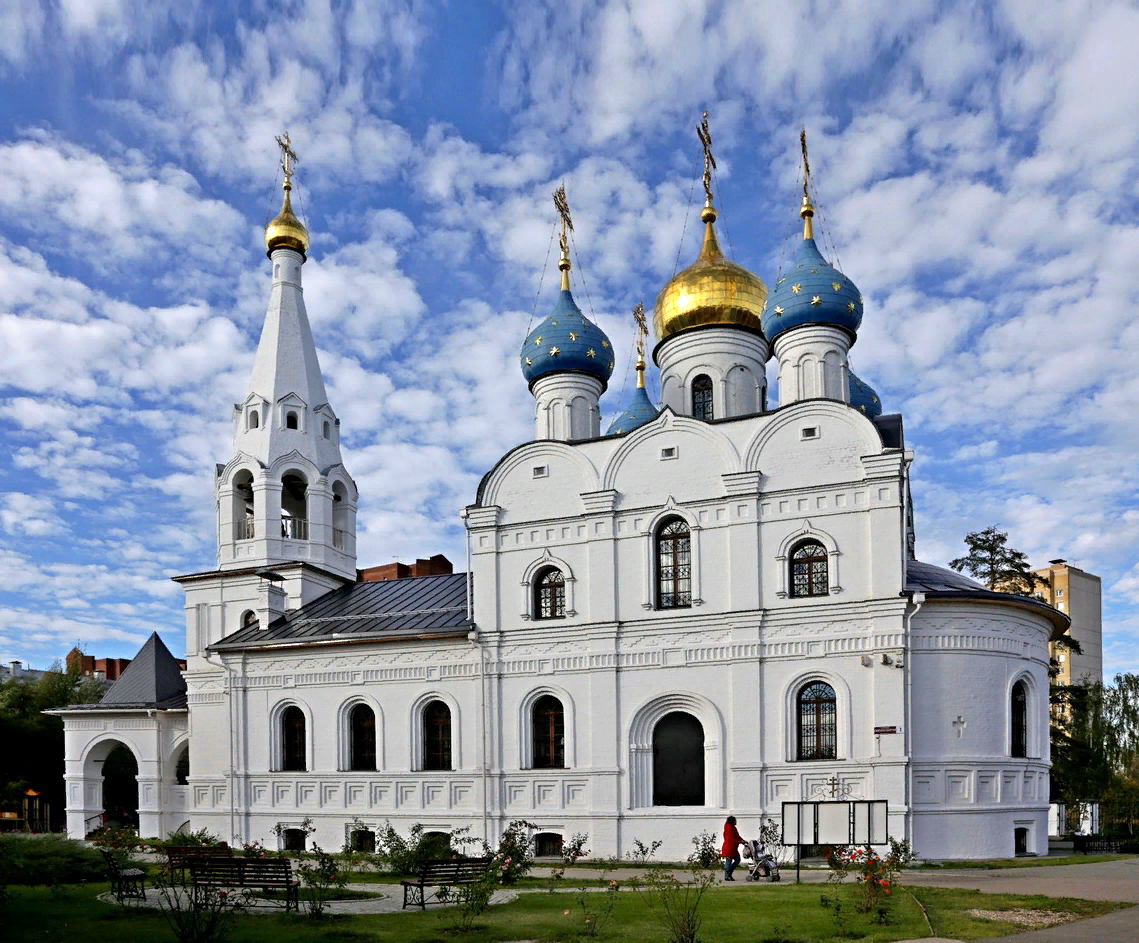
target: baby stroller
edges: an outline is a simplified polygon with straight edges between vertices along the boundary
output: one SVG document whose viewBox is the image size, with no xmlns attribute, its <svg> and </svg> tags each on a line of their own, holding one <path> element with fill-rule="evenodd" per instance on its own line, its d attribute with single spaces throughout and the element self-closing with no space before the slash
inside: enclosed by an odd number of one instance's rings
<svg viewBox="0 0 1139 943">
<path fill-rule="evenodd" d="M 746 876 L 746 881 L 755 881 L 766 878 L 770 883 L 779 882 L 781 878 L 778 863 L 775 857 L 765 851 L 762 843 L 757 840 L 751 840 L 748 844 L 749 852 L 744 854 L 745 859 L 750 859 Z"/>
</svg>

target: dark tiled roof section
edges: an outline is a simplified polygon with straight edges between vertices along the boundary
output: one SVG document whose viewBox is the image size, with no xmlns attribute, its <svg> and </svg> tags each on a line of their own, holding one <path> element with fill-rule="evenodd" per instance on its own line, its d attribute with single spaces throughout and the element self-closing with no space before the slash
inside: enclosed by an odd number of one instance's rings
<svg viewBox="0 0 1139 943">
<path fill-rule="evenodd" d="M 157 633 L 153 633 L 97 706 L 101 709 L 137 708 L 142 707 L 164 709 L 184 708 L 187 702 L 185 681 L 177 662 Z"/>
<path fill-rule="evenodd" d="M 211 650 L 255 649 L 310 642 L 393 641 L 439 635 L 463 635 L 473 627 L 467 616 L 467 573 L 456 573 L 432 576 L 371 582 L 358 582 L 330 592 L 275 621 L 266 629 L 242 628 L 211 646 Z"/>
</svg>

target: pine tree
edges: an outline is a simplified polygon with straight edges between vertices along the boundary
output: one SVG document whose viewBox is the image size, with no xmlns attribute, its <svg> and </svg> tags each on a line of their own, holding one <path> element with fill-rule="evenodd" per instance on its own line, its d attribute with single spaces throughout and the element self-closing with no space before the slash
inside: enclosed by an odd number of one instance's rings
<svg viewBox="0 0 1139 943">
<path fill-rule="evenodd" d="M 964 539 L 969 551 L 967 555 L 950 561 L 950 566 L 959 572 L 967 570 L 970 575 L 986 585 L 990 590 L 1023 595 L 1032 595 L 1037 585 L 1047 585 L 1047 581 L 1031 572 L 1026 554 L 1007 546 L 1008 534 L 994 525 L 981 531 L 967 534 Z"/>
</svg>

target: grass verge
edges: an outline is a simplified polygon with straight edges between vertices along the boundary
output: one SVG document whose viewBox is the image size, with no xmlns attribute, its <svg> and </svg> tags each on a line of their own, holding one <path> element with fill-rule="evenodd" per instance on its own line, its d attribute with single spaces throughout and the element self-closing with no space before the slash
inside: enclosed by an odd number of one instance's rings
<svg viewBox="0 0 1139 943">
<path fill-rule="evenodd" d="M 997 859 L 942 861 L 936 864 L 924 864 L 910 870 L 989 869 L 987 870 L 1091 864 L 1132 858 L 1136 855 L 1067 855 L 1044 857 L 1026 857 L 1010 859 Z"/>
<path fill-rule="evenodd" d="M 1066 898 L 1052 898 L 1040 895 L 986 894 L 979 891 L 912 886 L 907 888 L 925 906 L 933 931 L 937 936 L 963 940 L 985 939 L 1018 933 L 1032 928 L 1014 919 L 1012 913 L 1008 920 L 981 918 L 969 914 L 970 909 L 990 912 L 1031 911 L 1071 915 L 1080 920 L 1109 913 L 1133 904 Z"/>
</svg>

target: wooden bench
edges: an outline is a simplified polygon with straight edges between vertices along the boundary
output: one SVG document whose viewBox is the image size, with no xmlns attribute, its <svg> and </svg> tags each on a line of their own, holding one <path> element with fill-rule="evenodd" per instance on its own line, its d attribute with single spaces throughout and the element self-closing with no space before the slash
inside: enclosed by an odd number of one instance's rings
<svg viewBox="0 0 1139 943">
<path fill-rule="evenodd" d="M 299 909 L 299 880 L 292 874 L 290 862 L 282 858 L 227 858 L 219 856 L 207 858 L 197 857 L 190 858 L 187 863 L 190 871 L 193 888 L 193 897 L 196 904 L 204 903 L 206 894 L 209 889 L 253 888 L 263 890 L 280 890 L 284 892 L 286 912 Z"/>
<path fill-rule="evenodd" d="M 172 876 L 177 872 L 184 883 L 190 861 L 196 859 L 232 859 L 233 853 L 228 844 L 223 843 L 215 846 L 169 846 L 165 849 L 169 868 Z"/>
<path fill-rule="evenodd" d="M 404 893 L 403 909 L 410 905 L 418 905 L 425 910 L 426 905 L 425 887 L 448 887 L 456 885 L 475 883 L 486 874 L 490 865 L 490 858 L 456 858 L 434 860 L 426 862 L 415 879 L 401 881 Z"/>
<path fill-rule="evenodd" d="M 122 868 L 113 853 L 104 849 L 100 849 L 107 865 L 110 876 L 111 888 L 116 900 L 120 902 L 127 898 L 145 900 L 145 872 L 137 868 Z"/>
</svg>

